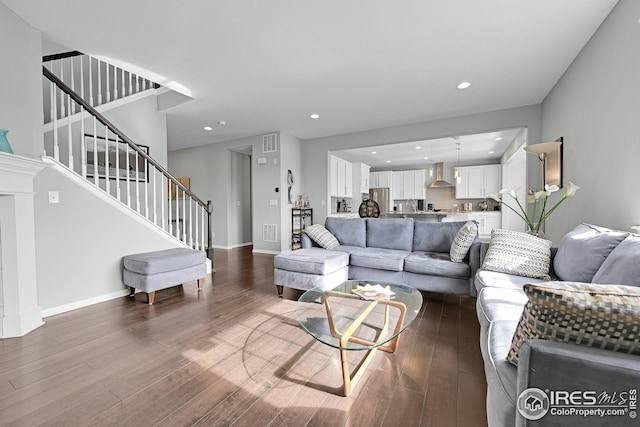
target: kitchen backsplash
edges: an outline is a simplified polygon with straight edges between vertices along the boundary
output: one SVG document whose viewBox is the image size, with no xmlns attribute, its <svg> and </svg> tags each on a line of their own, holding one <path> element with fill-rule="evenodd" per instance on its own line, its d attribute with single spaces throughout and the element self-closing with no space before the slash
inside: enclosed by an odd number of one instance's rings
<svg viewBox="0 0 640 427">
<path fill-rule="evenodd" d="M 453 205 L 457 204 L 459 210 L 463 210 L 463 203 L 472 203 L 472 211 L 477 211 L 481 210 L 479 205 L 484 199 L 455 199 L 455 187 L 446 187 L 444 188 L 426 188 L 425 210 L 428 203 L 432 203 L 435 209 L 453 209 Z M 494 200 L 487 197 L 488 210 L 493 210 L 499 204 Z M 393 201 L 396 206 L 400 203 L 402 203 L 404 208 L 406 201 Z"/>
</svg>

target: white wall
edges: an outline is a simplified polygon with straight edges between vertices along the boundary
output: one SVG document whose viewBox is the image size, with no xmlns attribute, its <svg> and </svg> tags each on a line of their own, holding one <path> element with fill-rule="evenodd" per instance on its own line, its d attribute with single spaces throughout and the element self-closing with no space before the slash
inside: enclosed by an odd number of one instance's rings
<svg viewBox="0 0 640 427">
<path fill-rule="evenodd" d="M 15 154 L 33 158 L 41 155 L 43 150 L 43 143 L 42 122 L 43 118 L 42 79 L 42 52 L 40 32 L 30 26 L 0 2 L 0 54 L 4 60 L 0 68 L 0 128 L 9 130 L 7 137 Z"/>
<path fill-rule="evenodd" d="M 546 233 L 556 244 L 564 233 L 580 222 L 586 222 L 628 231 L 631 225 L 640 224 L 640 72 L 640 0 L 621 0 L 543 102 L 542 129 L 543 140 L 553 140 L 560 136 L 564 137 L 564 183 L 572 181 L 582 187 L 574 199 L 566 201 L 547 221 Z"/>
</svg>

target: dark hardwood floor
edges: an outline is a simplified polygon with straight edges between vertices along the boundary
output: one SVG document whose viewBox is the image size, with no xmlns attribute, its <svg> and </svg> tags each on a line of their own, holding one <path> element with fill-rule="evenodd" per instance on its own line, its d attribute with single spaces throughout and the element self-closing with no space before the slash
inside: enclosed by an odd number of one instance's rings
<svg viewBox="0 0 640 427">
<path fill-rule="evenodd" d="M 273 255 L 251 254 L 251 247 L 226 251 L 215 250 L 216 273 L 207 279 L 203 291 L 198 293 L 195 282 L 156 293 L 156 303 L 148 307 L 143 294 L 118 299 L 44 319 L 46 324 L 22 338 L 0 340 L 0 426 L 330 426 L 461 426 L 486 426 L 485 381 L 478 341 L 479 330 L 473 298 L 423 292 L 424 304 L 417 320 L 402 334 L 396 354 L 378 352 L 350 397 L 342 397 L 339 352 L 314 340 L 299 327 L 295 318 L 296 290 L 285 289 L 284 299 L 278 299 L 273 281 Z M 360 352 L 351 352 L 354 366 L 361 357 Z"/>
</svg>

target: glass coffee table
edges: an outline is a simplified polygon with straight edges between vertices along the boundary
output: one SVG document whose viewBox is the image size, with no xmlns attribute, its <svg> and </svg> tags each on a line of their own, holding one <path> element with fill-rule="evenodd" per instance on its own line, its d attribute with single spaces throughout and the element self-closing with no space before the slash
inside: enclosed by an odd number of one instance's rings
<svg viewBox="0 0 640 427">
<path fill-rule="evenodd" d="M 348 396 L 359 380 L 378 349 L 388 352 L 394 352 L 397 347 L 400 335 L 418 315 L 422 305 L 422 295 L 418 290 L 410 286 L 372 281 L 348 281 L 330 290 L 315 288 L 307 291 L 299 298 L 296 311 L 298 321 L 305 331 L 317 340 L 340 351 L 344 389 L 344 395 Z M 351 374 L 346 356 L 348 351 L 364 351 L 368 352 L 358 367 Z M 392 331 L 388 325 L 395 325 Z"/>
</svg>

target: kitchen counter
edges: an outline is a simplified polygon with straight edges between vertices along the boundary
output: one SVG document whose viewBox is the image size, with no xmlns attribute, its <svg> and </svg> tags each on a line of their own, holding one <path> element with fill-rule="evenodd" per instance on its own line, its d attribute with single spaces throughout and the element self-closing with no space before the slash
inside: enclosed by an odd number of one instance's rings
<svg viewBox="0 0 640 427">
<path fill-rule="evenodd" d="M 437 212 L 433 211 L 418 211 L 414 212 L 400 211 L 395 211 L 393 212 L 388 212 L 386 215 L 387 218 L 413 218 L 419 221 L 436 222 L 440 222 L 445 217 L 452 213 L 449 211 L 441 211 Z"/>
</svg>

